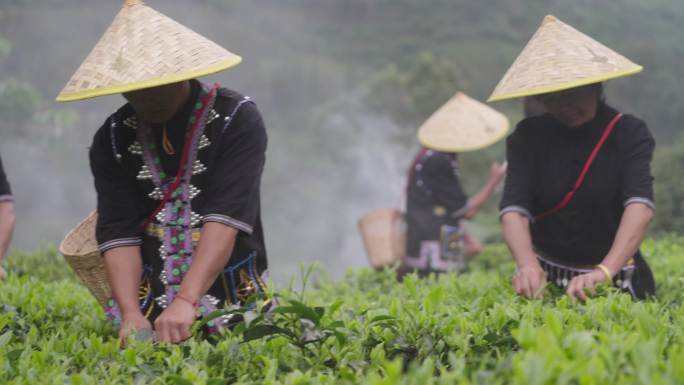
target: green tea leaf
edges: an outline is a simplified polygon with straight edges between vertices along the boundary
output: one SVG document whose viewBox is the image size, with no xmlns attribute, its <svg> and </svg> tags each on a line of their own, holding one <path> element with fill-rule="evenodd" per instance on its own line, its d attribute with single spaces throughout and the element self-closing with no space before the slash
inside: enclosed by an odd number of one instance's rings
<svg viewBox="0 0 684 385">
<path fill-rule="evenodd" d="M 189 380 L 182 377 L 181 376 L 173 375 L 174 376 L 169 376 L 169 381 L 174 384 L 177 385 L 193 385 L 193 383 Z"/>
<path fill-rule="evenodd" d="M 284 336 L 293 337 L 292 333 L 285 329 L 277 326 L 261 324 L 247 329 L 243 334 L 243 341 L 246 342 L 262 338 L 273 335 L 277 335 L 279 334 Z"/>
</svg>

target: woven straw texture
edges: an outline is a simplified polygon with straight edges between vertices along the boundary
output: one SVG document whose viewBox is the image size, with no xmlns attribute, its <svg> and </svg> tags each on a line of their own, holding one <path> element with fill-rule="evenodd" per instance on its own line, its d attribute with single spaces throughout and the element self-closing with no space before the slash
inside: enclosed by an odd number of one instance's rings
<svg viewBox="0 0 684 385">
<path fill-rule="evenodd" d="M 67 235 L 60 245 L 59 250 L 77 275 L 101 305 L 105 306 L 108 300 L 111 296 L 111 290 L 108 282 L 103 258 L 99 252 L 97 243 L 95 239 L 95 227 L 97 220 L 97 213 L 94 211 L 72 230 Z"/>
<path fill-rule="evenodd" d="M 542 24 L 501 80 L 490 97 L 489 101 L 501 100 L 558 91 L 634 74 L 641 71 L 642 67 L 554 17 L 549 15 L 544 18 Z"/>
<path fill-rule="evenodd" d="M 379 269 L 404 260 L 406 252 L 406 225 L 402 215 L 399 209 L 389 208 L 375 210 L 369 213 L 360 219 L 358 224 L 367 253 L 370 265 L 374 268 Z"/>
<path fill-rule="evenodd" d="M 505 116 L 492 108 L 459 92 L 429 118 L 418 130 L 418 139 L 423 146 L 435 150 L 445 152 L 462 152 L 478 150 L 491 145 L 506 136 L 509 131 L 509 121 Z"/>
<path fill-rule="evenodd" d="M 120 93 L 172 83 L 212 74 L 234 66 L 241 62 L 241 58 L 191 30 L 147 6 L 140 1 L 128 0 L 115 18 L 111 25 L 57 97 L 57 101 L 73 101 L 111 94 Z"/>
</svg>

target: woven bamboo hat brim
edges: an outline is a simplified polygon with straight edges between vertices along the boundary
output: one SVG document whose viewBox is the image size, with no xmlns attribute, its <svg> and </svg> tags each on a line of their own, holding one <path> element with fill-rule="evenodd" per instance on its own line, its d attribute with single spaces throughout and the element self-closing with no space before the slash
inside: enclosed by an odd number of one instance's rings
<svg viewBox="0 0 684 385">
<path fill-rule="evenodd" d="M 509 130 L 509 122 L 506 116 L 487 105 L 469 97 L 463 93 L 459 92 L 431 116 L 418 130 L 418 139 L 423 146 L 435 150 L 445 152 L 462 152 L 478 150 L 491 145 L 505 137 Z"/>
<path fill-rule="evenodd" d="M 104 307 L 111 296 L 111 290 L 108 282 L 103 258 L 99 252 L 97 243 L 95 237 L 95 227 L 97 220 L 97 214 L 94 210 L 79 224 L 72 230 L 67 235 L 60 245 L 59 250 L 80 279 L 100 304 Z"/>
<path fill-rule="evenodd" d="M 140 0 L 126 0 L 122 8 L 108 29 L 55 100 L 62 102 L 79 100 L 112 94 L 121 93 L 168 84 L 212 74 L 233 67 L 241 62 L 241 58 L 195 32 L 147 6 Z"/>
<path fill-rule="evenodd" d="M 641 71 L 642 67 L 579 31 L 548 14 L 544 19 L 541 25 L 496 87 L 488 102 L 554 92 L 635 74 Z"/>
</svg>

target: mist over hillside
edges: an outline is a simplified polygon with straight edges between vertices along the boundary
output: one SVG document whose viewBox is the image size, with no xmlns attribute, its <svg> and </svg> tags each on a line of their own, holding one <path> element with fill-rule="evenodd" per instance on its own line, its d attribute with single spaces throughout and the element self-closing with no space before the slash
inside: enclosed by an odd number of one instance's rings
<svg viewBox="0 0 684 385">
<path fill-rule="evenodd" d="M 647 121 L 659 141 L 666 144 L 678 139 L 684 98 L 679 91 L 680 64 L 684 58 L 683 2 L 676 0 L 636 1 L 562 0 L 497 0 L 477 2 L 462 0 L 192 0 L 148 0 L 149 5 L 244 57 L 242 65 L 208 79 L 251 96 L 258 103 L 269 132 L 268 162 L 262 189 L 263 214 L 272 274 L 282 281 L 298 270 L 297 261 L 318 261 L 336 276 L 346 267 L 366 265 L 365 256 L 356 228 L 356 220 L 367 210 L 395 205 L 401 200 L 405 171 L 417 147 L 413 134 L 418 124 L 458 89 L 484 100 L 546 14 L 551 13 L 646 67 L 643 74 L 607 84 L 608 102 Z M 11 43 L 3 57 L 0 43 L 0 80 L 12 78 L 32 86 L 40 99 L 32 116 L 23 124 L 13 124 L 0 117 L 0 152 L 16 197 L 18 217 L 14 248 L 33 249 L 43 242 L 58 242 L 71 226 L 95 207 L 94 191 L 87 161 L 87 149 L 97 128 L 124 100 L 118 95 L 60 106 L 52 101 L 120 9 L 121 1 L 53 0 L 0 0 L 0 38 Z M 464 156 L 464 181 L 471 194 L 482 184 L 489 162 L 504 157 L 501 143 L 485 152 Z M 494 105 L 510 115 L 514 124 L 521 115 L 517 101 Z M 494 200 L 478 222 L 492 227 L 496 221 Z"/>
</svg>

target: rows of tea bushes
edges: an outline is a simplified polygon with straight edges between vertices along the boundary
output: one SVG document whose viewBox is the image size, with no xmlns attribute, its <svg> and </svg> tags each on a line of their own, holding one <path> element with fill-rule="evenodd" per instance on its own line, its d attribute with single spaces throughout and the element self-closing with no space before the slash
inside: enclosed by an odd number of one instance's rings
<svg viewBox="0 0 684 385">
<path fill-rule="evenodd" d="M 308 275 L 295 279 L 298 290 L 278 289 L 279 307 L 267 314 L 238 308 L 245 322 L 214 340 L 195 339 L 179 345 L 155 345 L 144 339 L 133 339 L 121 350 L 114 328 L 107 324 L 101 310 L 54 250 L 46 249 L 35 255 L 11 255 L 8 281 L 0 284 L 0 384 L 9 384 L 295 384 L 582 384 L 684 384 L 684 240 L 673 237 L 646 243 L 644 250 L 659 283 L 657 300 L 639 302 L 607 288 L 600 291 L 600 296 L 584 304 L 573 302 L 550 286 L 543 301 L 529 301 L 515 296 L 509 283 L 513 265 L 503 246 L 490 247 L 464 274 L 425 279 L 410 277 L 397 284 L 391 272 L 354 271 L 338 282 Z"/>
</svg>

